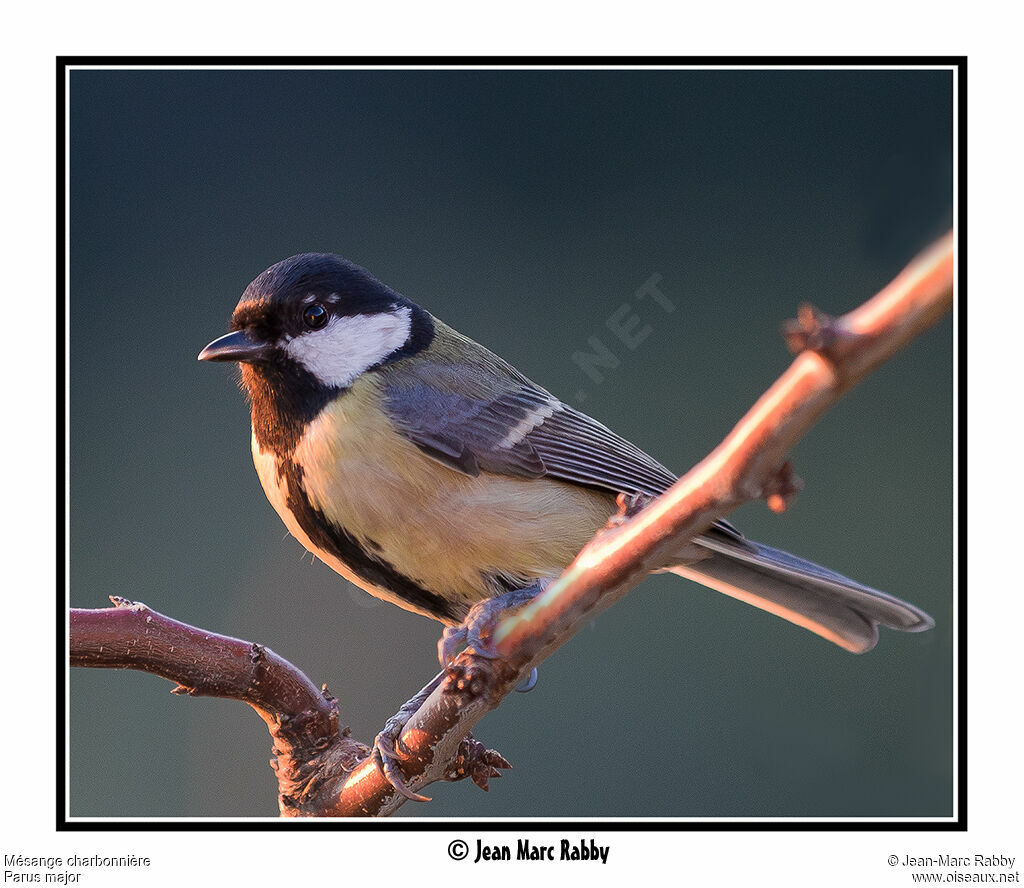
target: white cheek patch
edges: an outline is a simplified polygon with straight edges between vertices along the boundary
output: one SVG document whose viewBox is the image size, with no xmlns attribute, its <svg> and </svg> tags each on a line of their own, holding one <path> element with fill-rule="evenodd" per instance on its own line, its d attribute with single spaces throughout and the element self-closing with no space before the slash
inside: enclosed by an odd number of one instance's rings
<svg viewBox="0 0 1024 888">
<path fill-rule="evenodd" d="M 347 387 L 366 370 L 380 363 L 407 343 L 411 328 L 411 310 L 406 306 L 389 312 L 333 318 L 323 329 L 305 333 L 292 339 L 284 346 L 284 350 L 324 384 L 341 388 Z"/>
</svg>

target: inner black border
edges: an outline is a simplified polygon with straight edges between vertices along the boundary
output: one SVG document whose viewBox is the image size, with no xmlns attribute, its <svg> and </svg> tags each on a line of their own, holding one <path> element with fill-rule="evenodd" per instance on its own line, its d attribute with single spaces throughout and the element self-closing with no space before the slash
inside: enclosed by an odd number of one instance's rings
<svg viewBox="0 0 1024 888">
<path fill-rule="evenodd" d="M 355 830 L 378 829 L 430 831 L 485 830 L 566 832 L 584 830 L 646 832 L 681 831 L 967 831 L 967 597 L 966 593 L 967 359 L 967 56 L 450 56 L 362 56 L 356 57 L 288 56 L 56 56 L 56 199 L 57 399 L 56 534 L 57 541 L 56 650 L 57 697 L 56 742 L 56 831 L 151 831 Z M 407 818 L 252 821 L 69 820 L 66 816 L 66 630 L 66 464 L 66 318 L 65 313 L 66 261 L 66 76 L 68 67 L 97 66 L 132 68 L 199 65 L 216 67 L 349 66 L 356 67 L 465 66 L 624 66 L 638 68 L 669 65 L 715 68 L 743 65 L 769 67 L 949 67 L 956 71 L 957 92 L 958 208 L 956 221 L 958 356 L 957 466 L 958 638 L 958 807 L 956 821 L 772 821 L 754 820 L 694 822 L 617 820 L 530 821 L 505 819 L 433 820 Z"/>
</svg>

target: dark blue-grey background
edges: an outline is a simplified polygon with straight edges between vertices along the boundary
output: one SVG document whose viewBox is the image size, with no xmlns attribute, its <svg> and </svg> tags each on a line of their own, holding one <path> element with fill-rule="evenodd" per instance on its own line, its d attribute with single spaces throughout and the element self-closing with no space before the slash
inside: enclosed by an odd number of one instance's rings
<svg viewBox="0 0 1024 888">
<path fill-rule="evenodd" d="M 266 266 L 297 251 L 335 251 L 347 256 L 682 472 L 713 447 L 788 362 L 777 327 L 804 300 L 839 313 L 872 294 L 951 222 L 952 80 L 949 72 L 78 71 L 71 75 L 71 596 L 74 606 L 102 606 L 115 593 L 203 627 L 267 643 L 339 696 L 344 721 L 366 742 L 433 671 L 438 625 L 371 599 L 304 554 L 265 501 L 250 461 L 247 409 L 229 368 L 196 363 L 199 348 L 221 333 L 244 285 Z M 793 458 L 807 489 L 781 518 L 755 503 L 732 517 L 747 532 L 925 606 L 938 626 L 922 636 L 884 632 L 877 650 L 860 658 L 752 608 L 671 576 L 650 579 L 549 659 L 533 694 L 516 695 L 480 724 L 476 735 L 516 765 L 486 796 L 470 784 L 435 785 L 432 805 L 404 807 L 406 815 L 934 816 L 952 814 L 952 326 L 948 319 L 854 391 L 800 444 Z M 274 816 L 277 802 L 266 728 L 247 707 L 233 702 L 172 697 L 169 683 L 140 673 L 76 670 L 71 673 L 70 794 L 72 816 Z M 676 311 L 634 304 L 651 335 L 633 352 L 616 341 L 605 322 L 655 272 Z M 615 352 L 622 363 L 597 385 L 571 359 L 593 336 Z"/>
</svg>

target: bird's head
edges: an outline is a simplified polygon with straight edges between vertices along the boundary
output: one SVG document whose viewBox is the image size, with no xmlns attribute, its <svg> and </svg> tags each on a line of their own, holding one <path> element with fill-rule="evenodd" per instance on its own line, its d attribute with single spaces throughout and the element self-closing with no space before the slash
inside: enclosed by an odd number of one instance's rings
<svg viewBox="0 0 1024 888">
<path fill-rule="evenodd" d="M 307 253 L 294 256 L 269 267 L 248 285 L 232 315 L 230 332 L 208 344 L 198 355 L 198 360 L 239 362 L 242 383 L 252 403 L 254 428 L 261 441 L 280 450 L 293 443 L 301 428 L 364 373 L 426 349 L 434 338 L 434 322 L 428 313 L 381 282 L 360 267 L 334 254 Z"/>
<path fill-rule="evenodd" d="M 366 371 L 428 346 L 432 332 L 430 315 L 356 265 L 334 254 L 307 253 L 294 256 L 269 267 L 248 285 L 232 315 L 230 332 L 207 345 L 197 357 L 203 361 L 232 361 L 242 363 L 244 383 L 249 390 L 258 378 L 286 373 L 305 378 L 304 384 L 337 390 L 345 388 Z"/>
</svg>

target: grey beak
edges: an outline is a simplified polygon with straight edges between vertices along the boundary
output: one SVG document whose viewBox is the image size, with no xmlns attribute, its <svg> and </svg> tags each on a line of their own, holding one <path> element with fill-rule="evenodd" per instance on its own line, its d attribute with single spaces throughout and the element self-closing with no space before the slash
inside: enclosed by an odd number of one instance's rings
<svg viewBox="0 0 1024 888">
<path fill-rule="evenodd" d="M 253 362 L 262 360 L 266 357 L 268 350 L 268 344 L 257 340 L 244 330 L 239 330 L 220 337 L 207 345 L 198 355 L 198 361 L 222 361 Z"/>
</svg>

